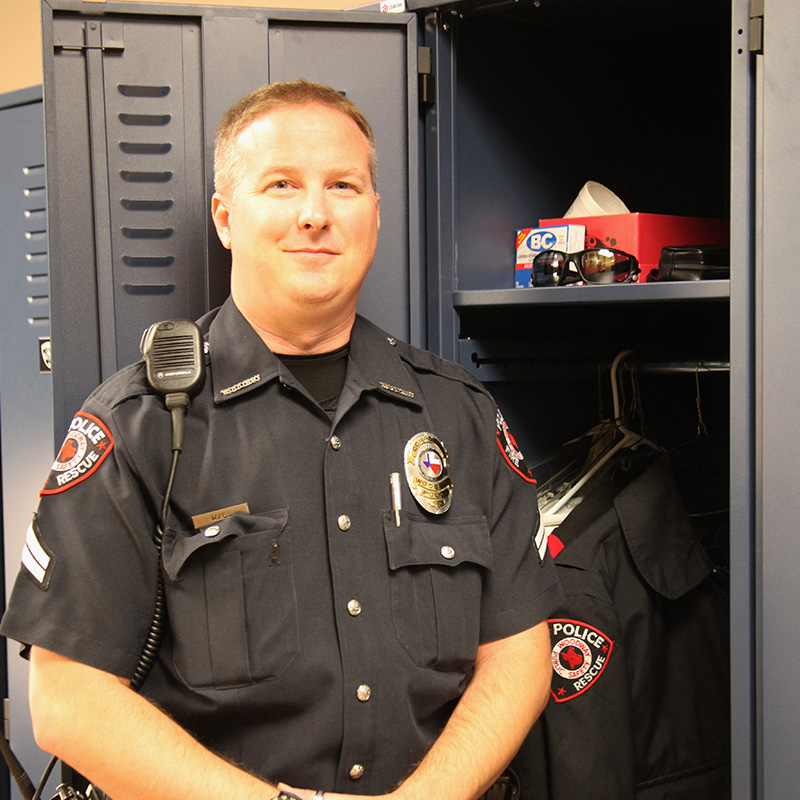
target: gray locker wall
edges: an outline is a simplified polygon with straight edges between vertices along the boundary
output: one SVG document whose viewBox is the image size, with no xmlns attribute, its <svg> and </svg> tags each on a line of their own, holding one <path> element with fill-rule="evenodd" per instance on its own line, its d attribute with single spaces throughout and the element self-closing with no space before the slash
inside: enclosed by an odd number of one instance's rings
<svg viewBox="0 0 800 800">
<path fill-rule="evenodd" d="M 0 98 L 0 289 L 0 451 L 2 455 L 2 500 L 6 598 L 18 571 L 23 544 L 38 498 L 38 494 L 53 458 L 51 379 L 45 362 L 50 333 L 47 228 L 45 204 L 45 172 L 41 88 L 9 93 Z M 27 700 L 27 662 L 20 658 L 18 644 L 9 641 L 4 649 L 8 660 L 9 708 L 11 744 L 15 754 L 35 783 L 47 764 L 47 756 L 36 747 L 32 735 Z M 9 796 L 7 784 L 0 787 L 0 798 Z M 19 797 L 17 786 L 13 787 L 13 797 Z"/>
<path fill-rule="evenodd" d="M 800 438 L 797 411 L 800 406 L 800 370 L 798 366 L 798 342 L 800 338 L 800 313 L 794 254 L 800 246 L 800 230 L 797 223 L 800 176 L 800 100 L 797 89 L 800 72 L 800 14 L 795 0 L 768 0 L 764 5 L 763 55 L 757 56 L 756 177 L 758 190 L 755 299 L 757 318 L 756 360 L 759 366 L 757 436 L 756 583 L 759 658 L 757 692 L 760 773 L 758 789 L 767 800 L 796 797 L 800 780 L 800 698 L 792 665 L 800 649 L 796 633 L 800 627 L 797 572 L 800 561 L 800 505 L 798 457 Z"/>
</svg>

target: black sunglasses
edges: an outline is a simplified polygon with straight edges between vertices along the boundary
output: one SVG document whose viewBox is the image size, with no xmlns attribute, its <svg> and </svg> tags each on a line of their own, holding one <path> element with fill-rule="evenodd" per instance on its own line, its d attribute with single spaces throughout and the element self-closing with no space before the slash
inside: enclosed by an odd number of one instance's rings
<svg viewBox="0 0 800 800">
<path fill-rule="evenodd" d="M 578 283 L 595 284 L 635 282 L 640 271 L 637 259 L 633 256 L 624 252 L 604 247 L 598 247 L 575 253 L 565 253 L 553 250 L 543 251 L 535 256 L 532 263 L 532 286 L 558 286 Z"/>
</svg>

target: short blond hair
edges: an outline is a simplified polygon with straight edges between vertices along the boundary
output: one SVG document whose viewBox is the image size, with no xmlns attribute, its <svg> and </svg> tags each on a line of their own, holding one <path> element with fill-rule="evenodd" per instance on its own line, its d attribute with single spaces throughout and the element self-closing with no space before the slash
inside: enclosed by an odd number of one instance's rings
<svg viewBox="0 0 800 800">
<path fill-rule="evenodd" d="M 303 79 L 289 82 L 277 82 L 260 87 L 243 98 L 228 110 L 223 117 L 216 135 L 214 156 L 215 190 L 224 197 L 231 197 L 241 177 L 244 166 L 235 144 L 238 137 L 252 122 L 275 108 L 304 105 L 315 103 L 340 111 L 352 119 L 367 139 L 369 148 L 368 158 L 371 181 L 374 189 L 377 183 L 377 153 L 373 131 L 365 116 L 352 101 L 331 87 Z"/>
</svg>

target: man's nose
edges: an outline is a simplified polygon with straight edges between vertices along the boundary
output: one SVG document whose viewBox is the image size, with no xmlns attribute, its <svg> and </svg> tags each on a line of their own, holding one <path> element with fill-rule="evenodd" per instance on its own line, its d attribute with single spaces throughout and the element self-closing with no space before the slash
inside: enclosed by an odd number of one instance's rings
<svg viewBox="0 0 800 800">
<path fill-rule="evenodd" d="M 329 201 L 324 188 L 309 188 L 302 197 L 298 218 L 299 227 L 309 230 L 322 230 L 330 223 L 330 210 Z"/>
</svg>

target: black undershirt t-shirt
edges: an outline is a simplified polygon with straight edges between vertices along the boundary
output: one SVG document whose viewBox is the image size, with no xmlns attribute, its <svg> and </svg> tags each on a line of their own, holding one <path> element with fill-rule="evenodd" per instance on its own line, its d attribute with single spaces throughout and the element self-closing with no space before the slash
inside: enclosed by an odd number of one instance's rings
<svg viewBox="0 0 800 800">
<path fill-rule="evenodd" d="M 327 353 L 308 355 L 298 355 L 274 354 L 286 366 L 323 409 L 332 416 L 336 409 L 336 405 L 344 383 L 349 351 L 349 343 L 338 349 Z"/>
</svg>

